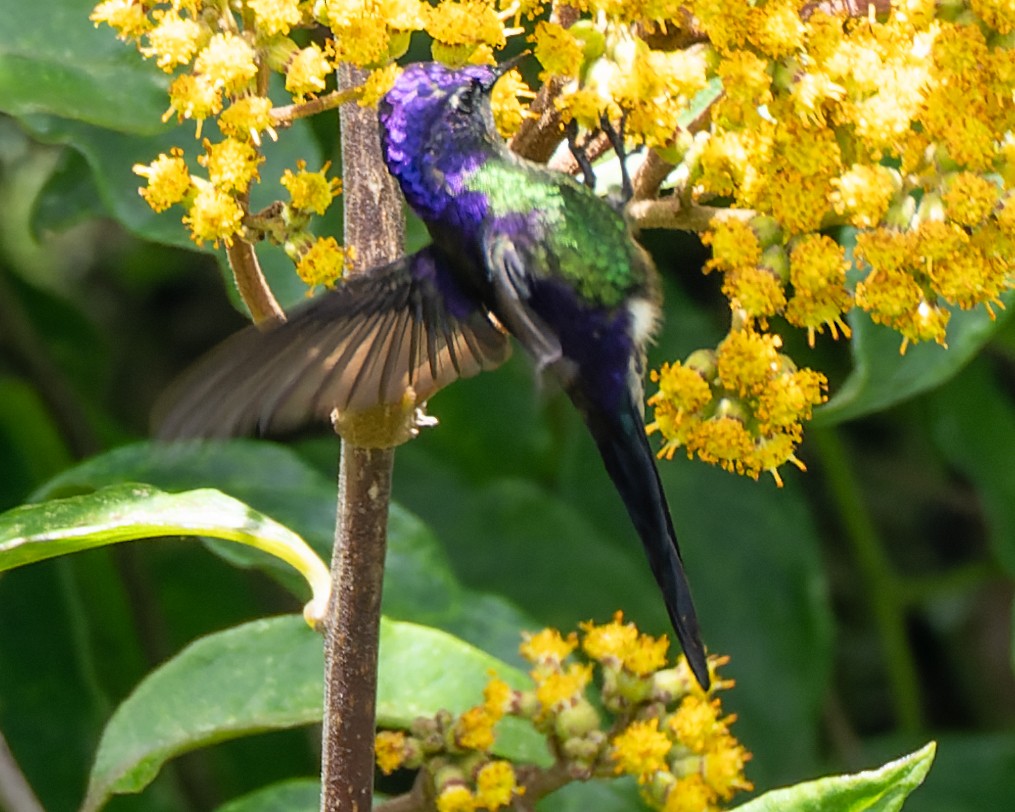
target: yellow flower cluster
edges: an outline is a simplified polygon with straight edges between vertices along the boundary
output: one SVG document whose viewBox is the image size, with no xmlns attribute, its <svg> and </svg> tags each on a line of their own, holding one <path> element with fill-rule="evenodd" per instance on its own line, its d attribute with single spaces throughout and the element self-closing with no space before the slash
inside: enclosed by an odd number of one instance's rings
<svg viewBox="0 0 1015 812">
<path fill-rule="evenodd" d="M 742 771 L 750 756 L 728 730 L 733 717 L 722 717 L 721 701 L 702 692 L 682 656 L 675 667 L 667 667 L 668 639 L 643 634 L 618 611 L 609 624 L 581 623 L 581 635 L 549 628 L 525 636 L 519 652 L 532 664 L 533 689 L 518 692 L 494 675 L 484 691 L 484 702 L 456 717 L 442 711 L 433 718 L 416 720 L 409 731 L 380 731 L 374 747 L 378 766 L 386 775 L 399 768 L 426 769 L 440 812 L 468 812 L 506 807 L 527 790 L 519 775 L 531 776 L 537 786 L 541 780 L 534 764 L 522 769 L 489 756 L 496 739 L 496 725 L 505 714 L 529 721 L 550 740 L 550 749 L 559 761 L 550 770 L 583 780 L 629 774 L 639 778 L 644 799 L 653 809 L 714 810 L 716 801 L 729 799 L 738 790 L 751 788 Z M 732 687 L 733 682 L 713 680 L 713 690 Z M 710 658 L 710 669 L 713 673 L 726 659 Z M 702 799 L 699 807 L 684 805 L 690 797 Z M 595 703 L 587 695 L 594 687 L 599 697 Z"/>
<path fill-rule="evenodd" d="M 348 254 L 333 240 L 314 240 L 308 230 L 311 214 L 322 214 L 340 190 L 340 182 L 326 178 L 327 168 L 309 173 L 303 165 L 285 172 L 280 183 L 290 192 L 291 202 L 252 217 L 247 200 L 251 186 L 260 181 L 262 136 L 277 137 L 276 129 L 306 111 L 338 103 L 340 94 L 329 92 L 337 64 L 345 61 L 370 70 L 366 84 L 357 90 L 361 104 L 375 104 L 398 77 L 394 61 L 406 51 L 412 31 L 427 31 L 433 38 L 434 56 L 451 64 L 493 61 L 492 49 L 503 47 L 508 36 L 518 32 L 506 25 L 522 8 L 516 5 L 500 11 L 493 0 L 447 0 L 434 4 L 419 0 L 323 0 L 313 4 L 298 0 L 243 0 L 228 4 L 206 0 L 103 0 L 93 9 L 91 20 L 111 26 L 121 39 L 132 41 L 143 56 L 174 77 L 169 87 L 169 109 L 164 117 L 195 121 L 199 138 L 205 119 L 216 118 L 223 137 L 219 142 L 203 141 L 205 154 L 198 159 L 205 176 L 191 172 L 181 149 L 134 168 L 148 183 L 141 193 L 156 212 L 178 204 L 186 210 L 183 220 L 195 242 L 232 245 L 234 241 L 267 238 L 286 246 L 300 276 L 310 285 L 332 285 L 349 262 Z M 498 125 L 506 135 L 516 130 L 526 113 L 520 101 L 533 95 L 517 74 L 499 88 L 494 103 Z M 268 73 L 281 73 L 290 106 L 275 106 L 268 95 Z M 301 45 L 292 37 L 296 29 L 323 27 L 331 31 L 329 40 Z"/>
<path fill-rule="evenodd" d="M 825 400 L 826 379 L 822 374 L 809 369 L 797 369 L 791 359 L 780 352 L 781 340 L 777 335 L 761 332 L 744 322 L 724 339 L 716 350 L 696 350 L 682 363 L 666 364 L 650 376 L 660 387 L 648 400 L 654 408 L 654 420 L 648 427 L 649 433 L 659 432 L 665 440 L 659 456 L 669 458 L 682 446 L 688 455 L 753 478 L 768 470 L 779 485 L 783 484 L 777 468 L 788 461 L 803 470 L 803 464 L 793 455 L 802 435 L 802 422 L 810 418 L 813 408 Z"/>
<path fill-rule="evenodd" d="M 713 233 L 714 265 L 726 271 L 725 288 L 734 305 L 756 319 L 778 314 L 812 334 L 825 326 L 849 336 L 841 317 L 854 304 L 901 333 L 904 344 L 928 339 L 944 343 L 950 305 L 966 308 L 994 304 L 1011 285 L 1012 241 L 1000 220 L 1012 153 L 1008 136 L 1015 126 L 1012 81 L 1015 77 L 1015 53 L 1003 33 L 1006 16 L 980 3 L 941 5 L 925 0 L 899 0 L 884 19 L 850 19 L 820 11 L 800 18 L 796 3 L 695 0 L 690 7 L 723 58 L 718 71 L 727 89 L 713 110 L 711 132 L 695 158 L 688 189 L 697 201 L 731 196 L 738 206 L 771 216 L 782 229 L 794 296 L 784 305 L 770 275 L 758 273 L 788 266 L 773 250 L 763 258 L 743 256 L 757 250 L 757 238 L 742 227 L 737 235 Z M 843 252 L 813 232 L 829 224 L 848 224 L 860 230 L 855 256 L 866 276 L 851 295 L 845 284 Z"/>
</svg>

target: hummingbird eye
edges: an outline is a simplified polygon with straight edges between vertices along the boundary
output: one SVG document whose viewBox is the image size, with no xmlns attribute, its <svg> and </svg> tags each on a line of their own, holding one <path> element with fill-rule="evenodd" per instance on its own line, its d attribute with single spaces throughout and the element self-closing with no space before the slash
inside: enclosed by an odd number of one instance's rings
<svg viewBox="0 0 1015 812">
<path fill-rule="evenodd" d="M 475 112 L 477 100 L 482 98 L 485 91 L 482 82 L 476 79 L 472 79 L 468 84 L 463 85 L 456 89 L 449 99 L 449 105 L 454 111 L 469 115 Z"/>
</svg>

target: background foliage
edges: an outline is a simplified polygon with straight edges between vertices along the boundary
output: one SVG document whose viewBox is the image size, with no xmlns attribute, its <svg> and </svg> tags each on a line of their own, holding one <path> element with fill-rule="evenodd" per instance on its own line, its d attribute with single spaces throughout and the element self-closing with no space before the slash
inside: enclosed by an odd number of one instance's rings
<svg viewBox="0 0 1015 812">
<path fill-rule="evenodd" d="M 782 490 L 680 459 L 661 466 L 710 648 L 733 658 L 724 673 L 739 683 L 724 703 L 740 717 L 735 731 L 754 755 L 747 774 L 761 788 L 877 764 L 938 737 L 938 762 L 907 810 L 1002 809 L 1015 791 L 1015 688 L 1010 607 L 1015 563 L 1015 328 L 1003 312 L 995 323 L 976 312 L 955 315 L 947 350 L 927 343 L 898 356 L 898 336 L 854 315 L 851 345 L 792 348 L 794 357 L 833 373 L 833 399 L 818 415 L 801 451 L 809 473 L 787 472 Z M 134 480 L 168 490 L 217 487 L 297 530 L 323 554 L 331 545 L 337 443 L 325 433 L 293 439 L 286 447 L 241 440 L 215 449 L 164 450 L 143 443 L 151 404 L 173 375 L 245 320 L 230 307 L 215 258 L 193 252 L 176 218 L 154 216 L 138 195 L 130 166 L 188 138 L 154 126 L 165 106 L 160 80 L 110 36 L 87 25 L 89 0 L 58 0 L 6 7 L 0 38 L 0 300 L 0 508 Z M 618 606 L 650 633 L 666 631 L 666 616 L 625 515 L 572 409 L 517 356 L 505 369 L 453 386 L 430 404 L 442 425 L 399 451 L 385 610 L 389 617 L 440 627 L 517 666 L 517 629 L 608 618 Z M 199 636 L 271 614 L 297 611 L 299 603 L 262 563 L 246 571 L 190 542 L 92 551 L 0 575 L 0 727 L 47 810 L 73 810 L 81 801 L 101 732 L 112 712 L 147 673 Z M 110 810 L 210 809 L 273 780 L 316 775 L 316 732 L 303 726 L 225 742 L 174 762 L 143 796 L 114 798 Z M 667 283 L 667 318 L 656 361 L 681 356 L 722 336 L 728 317 L 714 278 L 699 275 L 706 254 L 695 239 L 667 232 L 646 235 Z M 302 122 L 267 155 L 280 166 L 336 160 L 333 132 Z M 298 301 L 303 287 L 270 251 L 266 263 L 281 299 Z M 235 685 L 225 673 L 203 687 L 211 705 Z M 609 810 L 611 789 L 594 803 Z M 288 786 L 295 799 L 307 785 Z"/>
</svg>

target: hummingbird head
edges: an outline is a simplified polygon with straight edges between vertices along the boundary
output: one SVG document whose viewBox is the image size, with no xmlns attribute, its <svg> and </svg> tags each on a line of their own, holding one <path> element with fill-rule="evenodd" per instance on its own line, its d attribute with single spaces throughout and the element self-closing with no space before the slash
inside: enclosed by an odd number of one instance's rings
<svg viewBox="0 0 1015 812">
<path fill-rule="evenodd" d="M 389 170 L 399 182 L 409 203 L 424 218 L 439 218 L 455 196 L 461 193 L 461 184 L 466 175 L 483 162 L 502 142 L 494 126 L 489 100 L 492 88 L 507 67 L 470 66 L 454 69 L 435 63 L 416 63 L 407 67 L 378 105 L 383 157 Z"/>
</svg>

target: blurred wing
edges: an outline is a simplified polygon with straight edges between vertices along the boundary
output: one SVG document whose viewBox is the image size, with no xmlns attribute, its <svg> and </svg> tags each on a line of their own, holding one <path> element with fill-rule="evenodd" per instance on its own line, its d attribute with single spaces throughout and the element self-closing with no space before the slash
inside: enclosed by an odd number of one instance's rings
<svg viewBox="0 0 1015 812">
<path fill-rule="evenodd" d="M 220 436 L 295 429 L 312 421 L 328 419 L 334 409 L 356 411 L 382 404 L 398 404 L 410 385 L 421 402 L 451 382 L 497 366 L 508 357 L 511 345 L 486 312 L 462 292 L 438 254 L 430 247 L 387 266 L 349 278 L 341 286 L 295 309 L 285 323 L 262 333 L 251 326 L 224 342 L 173 385 L 156 417 L 157 435 L 164 439 Z"/>
</svg>

